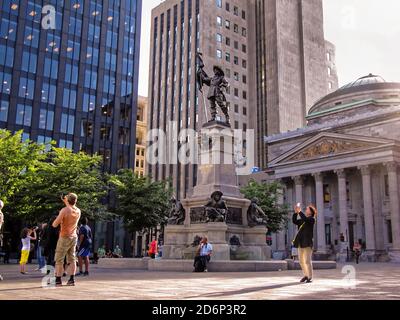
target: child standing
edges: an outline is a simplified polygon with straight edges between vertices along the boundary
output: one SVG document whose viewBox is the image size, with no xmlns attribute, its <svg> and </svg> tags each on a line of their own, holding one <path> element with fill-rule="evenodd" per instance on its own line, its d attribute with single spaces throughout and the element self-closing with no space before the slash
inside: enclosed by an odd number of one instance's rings
<svg viewBox="0 0 400 320">
<path fill-rule="evenodd" d="M 36 229 L 23 228 L 21 235 L 22 248 L 21 251 L 20 270 L 21 274 L 26 274 L 25 267 L 26 264 L 28 260 L 31 246 L 31 241 L 37 240 L 36 239 Z"/>
</svg>

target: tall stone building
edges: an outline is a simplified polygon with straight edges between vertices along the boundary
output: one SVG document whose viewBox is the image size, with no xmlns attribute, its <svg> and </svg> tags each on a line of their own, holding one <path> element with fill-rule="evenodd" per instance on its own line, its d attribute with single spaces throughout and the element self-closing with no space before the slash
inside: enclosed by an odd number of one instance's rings
<svg viewBox="0 0 400 320">
<path fill-rule="evenodd" d="M 328 77 L 327 79 L 328 93 L 330 93 L 334 92 L 339 88 L 338 83 L 339 83 L 338 79 L 338 75 L 336 65 L 336 49 L 335 45 L 328 41 L 325 41 L 326 58 L 327 70 Z"/>
<path fill-rule="evenodd" d="M 196 88 L 196 52 L 202 52 L 207 74 L 212 75 L 212 66 L 217 65 L 222 67 L 231 86 L 228 90 L 227 98 L 230 103 L 230 114 L 233 128 L 245 130 L 250 127 L 249 111 L 249 99 L 250 75 L 254 73 L 252 65 L 248 60 L 248 52 L 254 43 L 250 41 L 249 30 L 250 21 L 254 20 L 251 2 L 236 0 L 229 1 L 169 0 L 162 3 L 152 11 L 152 18 L 149 97 L 149 129 L 159 128 L 167 132 L 169 128 L 169 121 L 175 121 L 175 126 L 180 131 L 188 128 L 196 130 L 206 122 L 204 103 L 208 103 L 207 98 L 207 88 L 202 96 Z M 172 176 L 173 185 L 178 197 L 184 198 L 191 193 L 197 179 L 197 165 L 163 164 L 148 166 L 148 174 L 158 181 Z"/>
<path fill-rule="evenodd" d="M 320 98 L 329 92 L 327 47 L 330 53 L 330 62 L 334 65 L 334 46 L 325 42 L 323 24 L 323 8 L 321 0 L 255 0 L 255 26 L 250 29 L 255 31 L 256 50 L 250 52 L 254 55 L 249 59 L 256 62 L 256 91 L 250 93 L 256 96 L 256 112 L 252 112 L 257 133 L 256 138 L 256 159 L 260 168 L 265 169 L 269 158 L 267 149 L 264 140 L 266 136 L 299 128 L 305 126 L 308 109 Z M 337 89 L 337 78 L 331 80 L 332 89 Z M 332 73 L 335 69 L 330 65 Z"/>
<path fill-rule="evenodd" d="M 139 96 L 138 101 L 137 119 L 136 130 L 136 146 L 135 169 L 135 173 L 142 178 L 145 174 L 146 165 L 145 164 L 146 142 L 147 128 L 147 117 L 148 99 L 145 97 Z"/>
<path fill-rule="evenodd" d="M 202 52 L 207 73 L 212 74 L 212 66 L 217 65 L 222 67 L 230 84 L 227 94 L 227 99 L 230 104 L 230 114 L 233 129 L 254 129 L 256 133 L 255 141 L 244 141 L 244 148 L 255 147 L 256 165 L 266 169 L 268 158 L 264 137 L 272 134 L 282 132 L 304 126 L 307 109 L 317 100 L 328 93 L 328 69 L 326 48 L 323 30 L 322 0 L 252 0 L 248 1 L 234 0 L 166 0 L 152 11 L 152 18 L 149 99 L 149 130 L 157 128 L 168 131 L 170 121 L 175 121 L 179 131 L 189 128 L 198 130 L 206 121 L 204 104 L 209 102 L 196 89 L 196 52 Z M 178 197 L 184 198 L 191 193 L 197 179 L 197 169 L 195 165 L 149 165 L 147 173 L 158 181 L 171 177 Z M 332 87 L 338 84 L 332 82 Z"/>
</svg>

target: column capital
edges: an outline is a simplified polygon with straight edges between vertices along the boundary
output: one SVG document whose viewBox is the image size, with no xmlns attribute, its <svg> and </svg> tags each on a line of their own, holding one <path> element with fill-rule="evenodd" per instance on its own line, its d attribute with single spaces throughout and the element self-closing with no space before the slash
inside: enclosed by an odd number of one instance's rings
<svg viewBox="0 0 400 320">
<path fill-rule="evenodd" d="M 335 171 L 336 175 L 337 173 L 338 178 L 345 179 L 346 179 L 347 175 L 346 174 L 346 170 L 344 169 L 338 169 L 336 170 Z"/>
<path fill-rule="evenodd" d="M 323 182 L 323 179 L 325 174 L 323 172 L 320 172 L 312 174 L 313 178 L 314 176 L 315 182 Z"/>
<path fill-rule="evenodd" d="M 294 176 L 296 177 L 292 177 L 293 181 L 294 181 L 295 185 L 302 185 L 304 184 L 304 180 L 303 176 Z"/>
<path fill-rule="evenodd" d="M 394 162 L 391 162 L 385 163 L 385 165 L 387 169 L 388 173 L 396 173 L 398 168 L 398 163 L 393 161 Z"/>
<path fill-rule="evenodd" d="M 362 176 L 366 176 L 371 175 L 371 170 L 372 170 L 371 166 L 367 165 L 363 165 L 365 166 L 359 166 L 358 168 L 360 171 L 362 175 Z"/>
</svg>

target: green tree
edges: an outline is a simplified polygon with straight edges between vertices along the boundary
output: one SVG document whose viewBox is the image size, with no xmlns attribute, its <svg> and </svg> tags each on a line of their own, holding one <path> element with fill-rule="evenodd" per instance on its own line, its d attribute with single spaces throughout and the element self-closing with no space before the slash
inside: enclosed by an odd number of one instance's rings
<svg viewBox="0 0 400 320">
<path fill-rule="evenodd" d="M 61 148 L 52 148 L 46 155 L 45 159 L 39 163 L 33 180 L 22 188 L 12 198 L 12 204 L 9 209 L 15 216 L 23 218 L 26 221 L 35 222 L 44 221 L 56 214 L 64 206 L 60 199 L 62 194 L 66 194 L 72 192 L 78 194 L 78 206 L 82 210 L 82 214 L 90 219 L 105 219 L 110 217 L 110 213 L 106 211 L 106 206 L 102 204 L 102 200 L 107 196 L 107 181 L 100 169 L 101 161 L 101 157 L 88 155 L 82 152 L 74 153 L 70 150 Z"/>
<path fill-rule="evenodd" d="M 129 232 L 135 232 L 152 229 L 164 223 L 169 209 L 169 201 L 172 195 L 172 191 L 169 186 L 169 182 L 152 182 L 147 178 L 139 177 L 131 170 L 122 170 L 116 175 L 111 177 L 110 181 L 117 200 L 115 213 L 123 218 L 124 224 L 126 228 Z"/>
<path fill-rule="evenodd" d="M 270 232 L 275 233 L 279 231 L 284 227 L 287 222 L 288 214 L 288 207 L 284 205 L 279 203 L 279 198 L 283 196 L 283 191 L 282 187 L 279 183 L 275 182 L 267 183 L 259 183 L 252 179 L 247 186 L 242 188 L 241 191 L 246 198 L 250 200 L 254 198 L 258 198 L 260 206 L 268 217 L 268 223 L 267 227 Z"/>
<path fill-rule="evenodd" d="M 22 190 L 29 184 L 35 183 L 37 176 L 36 175 L 42 161 L 45 159 L 44 146 L 33 143 L 30 140 L 22 141 L 22 130 L 13 135 L 10 131 L 4 130 L 0 130 L 0 199 L 4 201 L 7 204 L 14 195 Z"/>
</svg>

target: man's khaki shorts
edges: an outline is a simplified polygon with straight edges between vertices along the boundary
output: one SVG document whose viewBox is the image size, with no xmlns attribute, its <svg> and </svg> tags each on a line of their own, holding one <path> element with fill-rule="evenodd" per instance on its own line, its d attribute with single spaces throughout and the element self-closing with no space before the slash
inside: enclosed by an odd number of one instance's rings
<svg viewBox="0 0 400 320">
<path fill-rule="evenodd" d="M 77 237 L 66 238 L 64 237 L 60 237 L 57 243 L 57 245 L 55 255 L 55 259 L 56 265 L 60 265 L 64 264 L 64 260 L 66 256 L 67 259 L 67 263 L 69 264 L 76 263 L 76 253 Z"/>
</svg>

